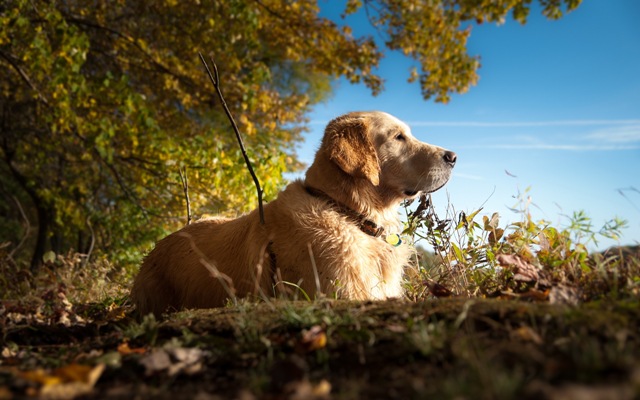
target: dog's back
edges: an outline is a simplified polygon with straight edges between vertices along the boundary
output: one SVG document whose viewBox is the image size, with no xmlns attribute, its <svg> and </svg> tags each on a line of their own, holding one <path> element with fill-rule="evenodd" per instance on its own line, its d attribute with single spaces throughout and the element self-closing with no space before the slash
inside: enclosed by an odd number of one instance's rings
<svg viewBox="0 0 640 400">
<path fill-rule="evenodd" d="M 233 220 L 222 218 L 208 219 L 193 223 L 159 241 L 154 248 L 145 258 L 139 273 L 134 282 L 131 297 L 139 314 L 144 315 L 151 312 L 158 316 L 167 311 L 174 311 L 186 308 L 210 308 L 224 305 L 228 298 L 235 296 L 239 293 L 246 294 L 255 288 L 255 279 L 248 276 L 246 267 L 260 258 L 259 249 L 247 242 L 248 237 L 256 237 L 255 232 L 249 232 L 256 228 L 250 221 L 257 216 L 253 213 Z"/>
</svg>

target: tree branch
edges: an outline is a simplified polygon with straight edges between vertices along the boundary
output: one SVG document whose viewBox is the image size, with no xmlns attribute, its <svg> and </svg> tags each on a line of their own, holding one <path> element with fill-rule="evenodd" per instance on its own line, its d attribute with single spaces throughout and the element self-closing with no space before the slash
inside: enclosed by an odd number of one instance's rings
<svg viewBox="0 0 640 400">
<path fill-rule="evenodd" d="M 13 255 L 23 246 L 27 239 L 30 235 L 31 231 L 31 225 L 29 220 L 23 208 L 21 203 L 17 197 L 11 194 L 12 201 L 13 200 L 17 207 L 23 220 L 24 220 L 25 232 L 21 240 L 13 249 L 8 255 L 9 258 L 13 258 Z"/>
<path fill-rule="evenodd" d="M 190 225 L 192 218 L 188 188 L 187 166 L 179 167 L 179 176 L 180 176 L 186 201 L 187 215 L 187 225 Z"/>
<path fill-rule="evenodd" d="M 73 16 L 69 16 L 66 21 L 79 25 L 83 25 L 92 28 L 105 31 L 125 40 L 128 43 L 132 45 L 146 57 L 155 66 L 162 72 L 176 77 L 182 79 L 183 77 L 176 73 L 156 59 L 152 54 L 142 48 L 135 38 L 119 31 L 105 26 L 103 26 L 96 22 L 87 20 Z"/>
<path fill-rule="evenodd" d="M 263 191 L 249 159 L 241 136 L 238 128 L 223 97 L 219 84 L 219 78 L 217 66 L 211 58 L 212 67 L 213 66 L 214 73 L 213 75 L 208 65 L 201 52 L 198 52 L 200 58 L 205 67 L 209 77 L 215 88 L 225 112 L 232 126 L 241 149 L 244 160 L 255 184 L 258 196 L 260 221 L 261 225 L 265 225 L 263 205 Z"/>
<path fill-rule="evenodd" d="M 49 105 L 46 99 L 42 94 L 35 86 L 31 81 L 29 77 L 19 65 L 13 60 L 11 56 L 8 55 L 1 51 L 0 52 L 0 56 L 7 61 L 12 68 L 19 74 L 22 79 L 31 89 L 37 93 L 38 97 L 45 105 Z"/>
</svg>

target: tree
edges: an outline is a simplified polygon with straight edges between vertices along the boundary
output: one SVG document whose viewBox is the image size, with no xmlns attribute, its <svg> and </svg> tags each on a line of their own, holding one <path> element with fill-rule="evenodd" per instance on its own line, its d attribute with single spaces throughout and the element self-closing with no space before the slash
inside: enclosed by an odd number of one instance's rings
<svg viewBox="0 0 640 400">
<path fill-rule="evenodd" d="M 383 88 L 383 80 L 374 72 L 383 53 L 372 37 L 353 37 L 350 28 L 320 17 L 317 1 L 241 0 L 122 0 L 105 2 L 25 0 L 6 0 L 0 7 L 0 214 L 0 228 L 6 228 L 4 240 L 20 240 L 21 207 L 38 232 L 30 241 L 32 269 L 37 269 L 46 250 L 87 252 L 94 246 L 117 261 L 138 260 L 141 252 L 166 229 L 173 229 L 186 217 L 178 169 L 187 167 L 195 214 L 241 211 L 255 207 L 255 192 L 226 119 L 217 104 L 197 56 L 198 51 L 214 56 L 219 67 L 225 98 L 238 122 L 268 199 L 283 184 L 282 171 L 299 166 L 293 149 L 305 127 L 305 114 L 331 92 L 331 82 L 342 75 L 354 83 L 362 82 L 376 94 Z M 511 11 L 516 20 L 525 23 L 531 0 L 443 0 L 430 2 L 415 0 L 349 0 L 345 5 L 345 15 L 364 9 L 386 39 L 385 46 L 419 60 L 422 70 L 410 72 L 411 80 L 419 80 L 424 97 L 448 102 L 450 92 L 463 92 L 477 80 L 478 58 L 467 55 L 465 45 L 471 22 L 499 22 Z M 555 19 L 578 5 L 579 0 L 540 0 L 546 15 Z"/>
</svg>

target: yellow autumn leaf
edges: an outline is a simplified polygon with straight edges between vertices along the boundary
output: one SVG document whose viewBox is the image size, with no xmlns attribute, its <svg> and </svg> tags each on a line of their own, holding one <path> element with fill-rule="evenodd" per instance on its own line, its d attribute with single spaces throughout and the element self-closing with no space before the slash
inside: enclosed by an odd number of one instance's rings
<svg viewBox="0 0 640 400">
<path fill-rule="evenodd" d="M 44 385 L 53 385 L 62 383 L 62 379 L 58 376 L 51 374 L 42 369 L 35 369 L 37 370 L 25 371 L 19 374 L 21 378 L 31 382 L 38 383 Z"/>
</svg>

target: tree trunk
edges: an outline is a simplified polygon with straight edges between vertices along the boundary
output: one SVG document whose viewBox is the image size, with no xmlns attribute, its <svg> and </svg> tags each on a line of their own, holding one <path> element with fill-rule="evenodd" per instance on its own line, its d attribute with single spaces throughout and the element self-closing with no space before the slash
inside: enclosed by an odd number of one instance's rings
<svg viewBox="0 0 640 400">
<path fill-rule="evenodd" d="M 26 178 L 16 169 L 12 163 L 12 154 L 5 149 L 5 161 L 8 167 L 16 181 L 20 186 L 30 197 L 37 212 L 38 220 L 38 227 L 36 243 L 34 247 L 30 268 L 32 273 L 36 274 L 43 263 L 43 256 L 45 252 L 48 234 L 51 220 L 50 218 L 51 214 L 35 190 L 29 186 Z"/>
<path fill-rule="evenodd" d="M 37 209 L 38 221 L 37 239 L 34 248 L 30 267 L 33 274 L 37 273 L 43 262 L 43 258 L 46 248 L 47 239 L 49 227 L 49 214 L 46 209 L 39 204 L 39 199 L 31 197 Z"/>
</svg>

